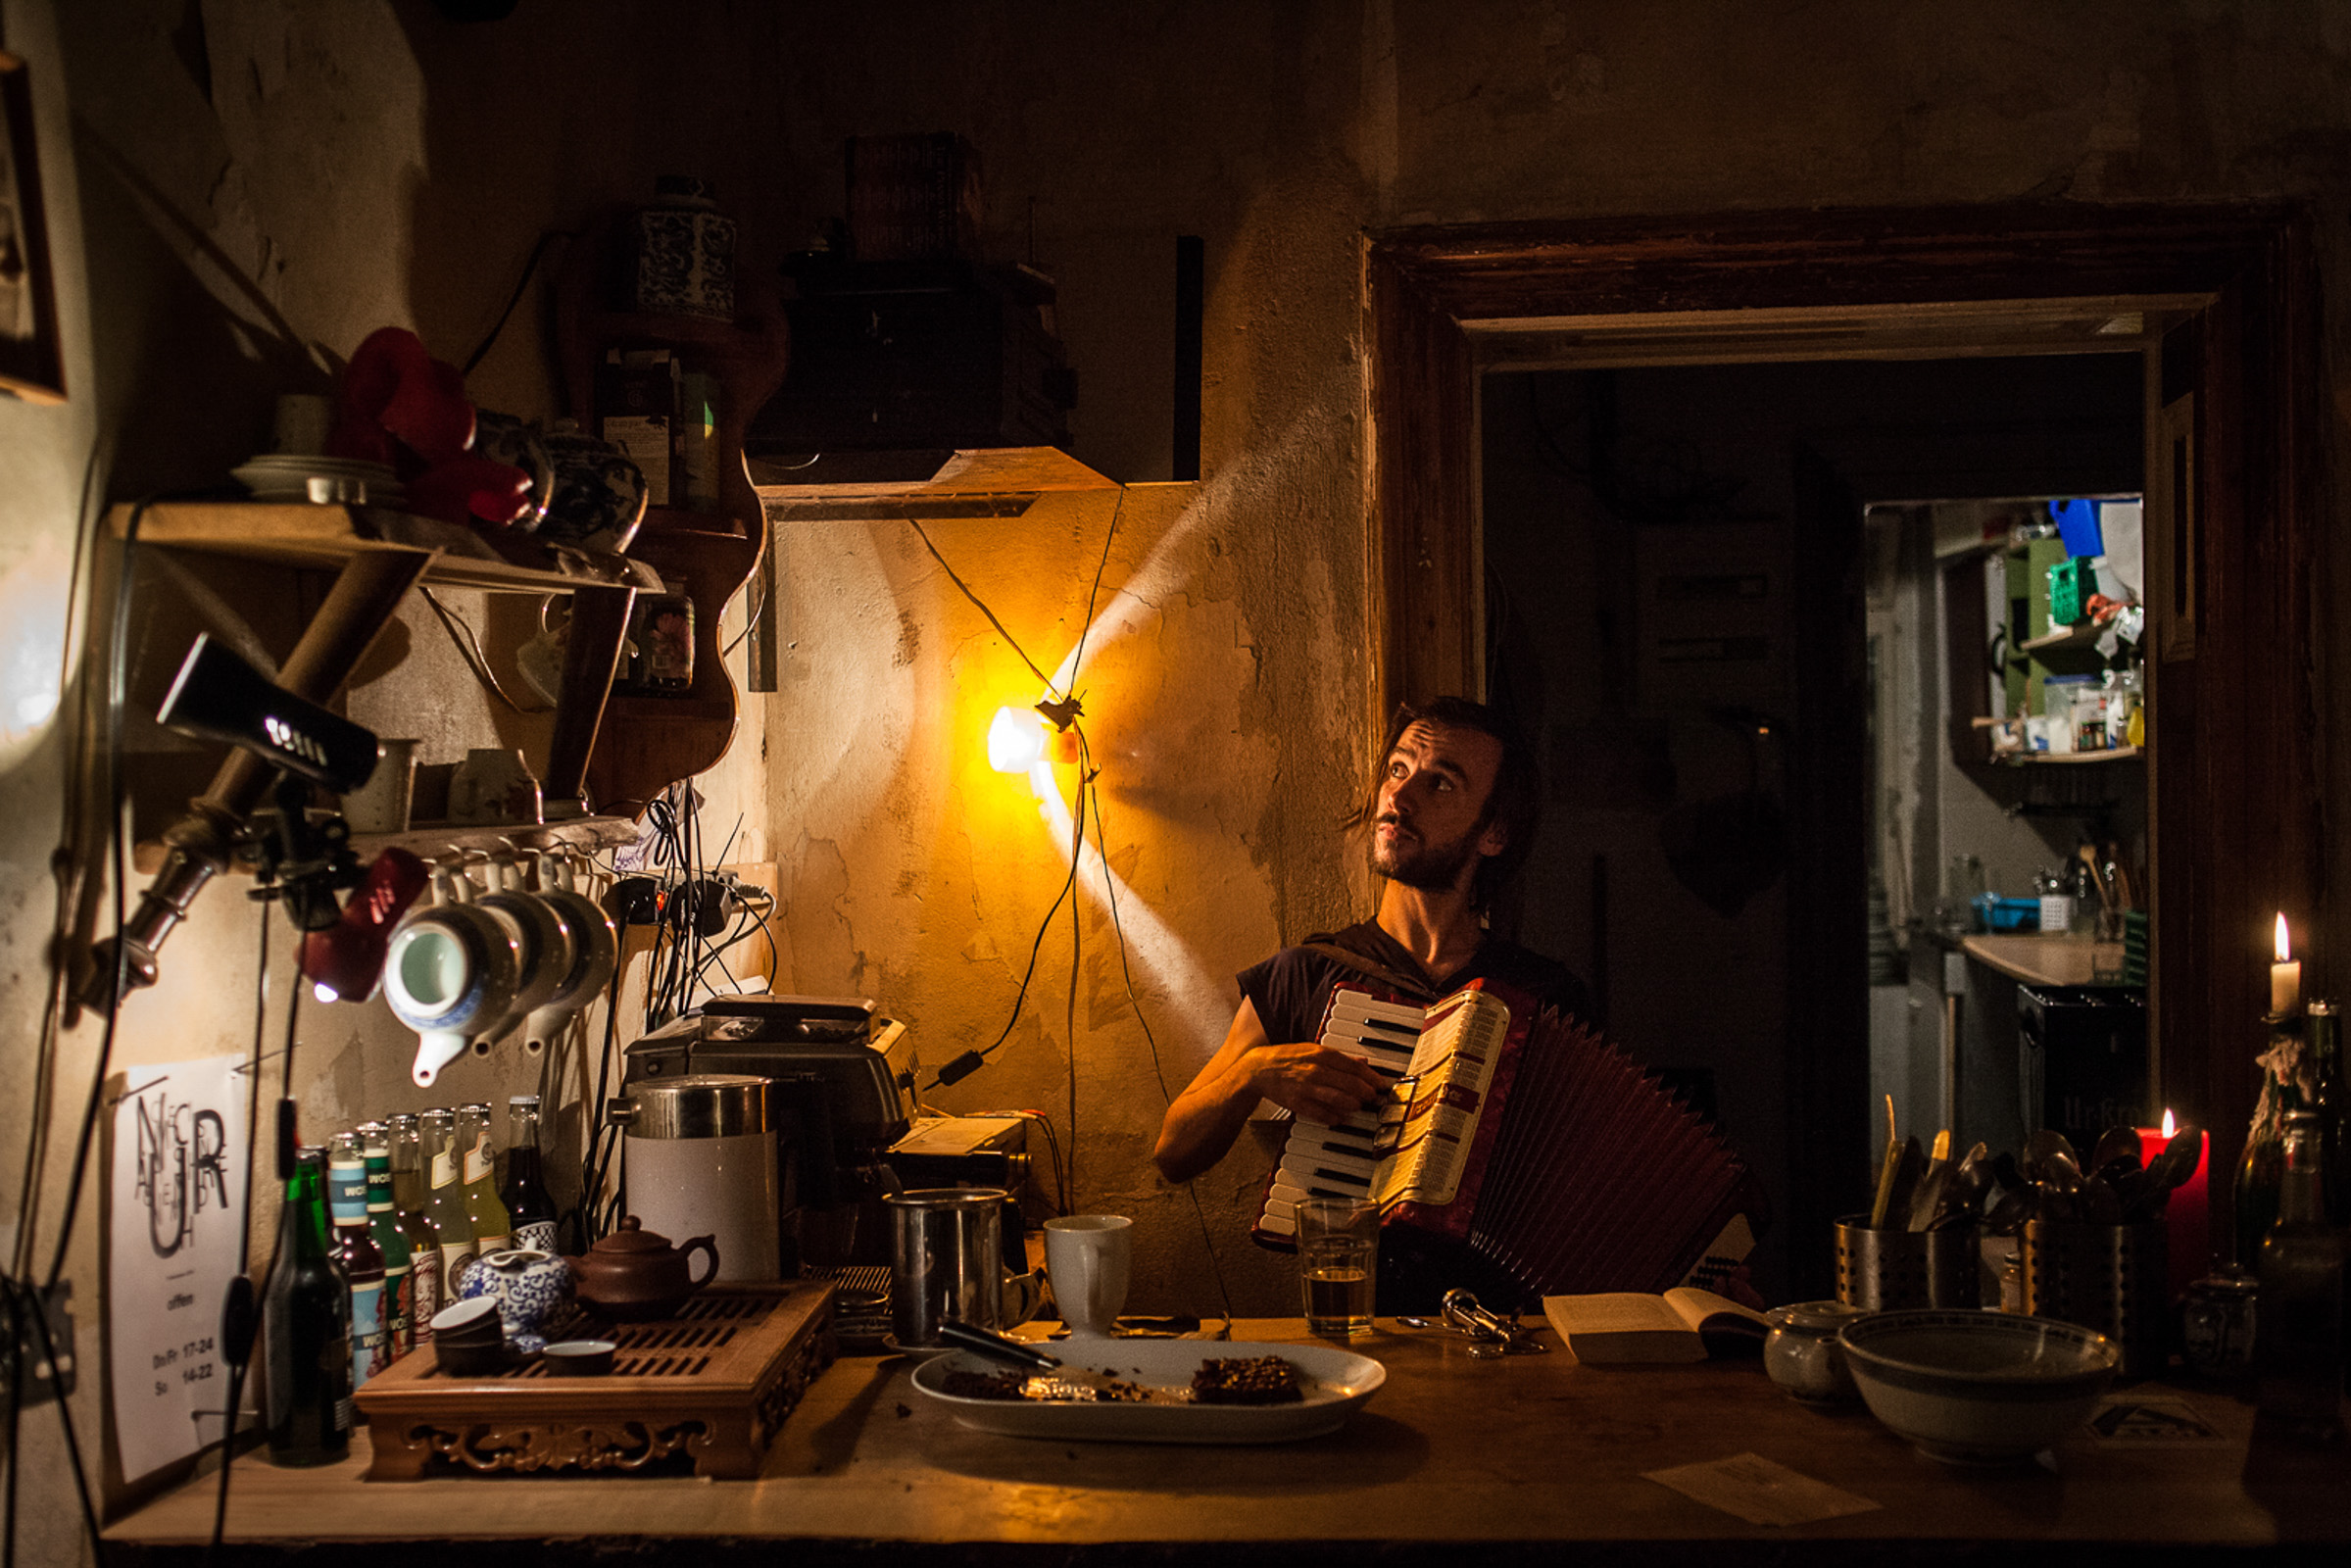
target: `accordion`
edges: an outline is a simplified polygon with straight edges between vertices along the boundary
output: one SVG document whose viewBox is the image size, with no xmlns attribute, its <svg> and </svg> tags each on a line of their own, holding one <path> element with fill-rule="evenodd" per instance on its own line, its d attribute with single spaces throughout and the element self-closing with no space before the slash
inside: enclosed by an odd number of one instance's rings
<svg viewBox="0 0 2351 1568">
<path fill-rule="evenodd" d="M 1476 981 L 1426 1008 L 1347 982 L 1334 989 L 1319 1042 L 1363 1058 L 1390 1083 L 1370 1106 L 1333 1127 L 1295 1122 L 1251 1234 L 1261 1245 L 1294 1247 L 1296 1203 L 1316 1197 L 1367 1199 L 1380 1204 L 1383 1221 L 1453 1239 L 1528 1287 L 1548 1295 L 1665 1290 L 1741 1256 L 1763 1210 L 1760 1191 L 1744 1164 L 1714 1130 L 1621 1051 L 1578 1021 L 1498 987 Z"/>
</svg>

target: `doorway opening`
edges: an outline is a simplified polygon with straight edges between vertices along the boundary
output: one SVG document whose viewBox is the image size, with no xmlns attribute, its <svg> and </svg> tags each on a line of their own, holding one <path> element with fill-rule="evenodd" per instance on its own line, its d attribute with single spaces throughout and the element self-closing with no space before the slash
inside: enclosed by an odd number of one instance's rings
<svg viewBox="0 0 2351 1568">
<path fill-rule="evenodd" d="M 1869 1074 L 1830 1102 L 1799 1102 L 1811 1020 L 1866 1015 L 1876 995 L 1868 948 L 1899 939 L 1893 962 L 1941 984 L 1933 866 L 1944 824 L 2001 869 L 2056 865 L 2087 823 L 2129 838 L 2144 854 L 2144 783 L 2136 769 L 2065 770 L 2066 785 L 2130 772 L 2130 799 L 2050 789 L 2059 773 L 1953 755 L 1935 517 L 1961 540 L 1943 564 L 1988 559 L 1982 529 L 2030 510 L 1999 498 L 2137 490 L 2142 462 L 2141 369 L 2128 338 L 2115 353 L 1489 371 L 1481 396 L 1488 699 L 1511 710 L 1538 739 L 1550 796 L 1518 938 L 1586 973 L 1611 1035 L 1719 1123 L 1760 1175 L 1778 1214 L 1811 1156 L 1806 1127 L 1839 1119 L 1866 1134 L 1885 1125 L 1871 1091 L 1888 1065 L 1908 1067 L 1910 1017 L 1895 1049 L 1872 1026 Z M 1972 1019 L 1981 1038 L 1964 1082 L 2012 1112 L 2017 1004 Z M 1905 1129 L 1931 1141 L 1938 1125 L 2015 1146 L 1987 1105 L 1963 1116 L 1934 1092 L 1915 1096 L 1900 1077 Z M 1766 1239 L 1753 1268 L 1771 1299 L 1794 1290 L 1786 1231 Z M 1846 1173 L 1847 1207 L 1867 1198 L 1867 1171 Z"/>
<path fill-rule="evenodd" d="M 2150 814 L 2149 1056 L 2166 1102 L 2211 1132 L 2214 1166 L 2232 1164 L 2250 1116 L 2253 1079 L 2235 1044 L 2265 1007 L 2263 956 L 2274 914 L 2324 921 L 2327 879 L 2320 737 L 2327 727 L 2310 584 L 2325 579 L 2327 410 L 2319 365 L 2318 284 L 2307 216 L 2278 204 L 1845 210 L 1412 228 L 1370 237 L 1365 260 L 1375 619 L 1382 629 L 1370 706 L 1483 689 L 1487 613 L 1480 526 L 1481 383 L 1488 371 L 2079 353 L 2136 345 L 2144 392 L 2151 707 L 2162 715 L 2146 763 Z M 1874 1155 L 1860 1123 L 1812 1112 L 1867 1094 L 1868 1011 L 1841 999 L 1863 920 L 1853 914 L 1854 941 L 1791 944 L 1786 995 L 1806 999 L 1785 1052 L 1788 1203 L 1780 1215 L 1794 1295 L 1829 1294 L 1832 1228 Z M 1858 773 L 1863 757 L 1805 739 L 1845 735 L 1823 712 L 1867 704 L 1866 646 L 1841 644 L 1860 577 L 1794 570 L 1788 577 L 1798 663 L 1835 676 L 1796 688 L 1787 740 L 1790 841 L 1863 845 L 1862 824 L 1812 820 L 1843 798 L 1806 788 L 1812 777 Z M 1809 454 L 1795 479 L 1816 514 L 1860 531 L 1860 503 L 1830 462 Z M 1788 896 L 1801 907 L 1829 907 L 1806 880 L 1840 870 L 1792 859 Z"/>
</svg>

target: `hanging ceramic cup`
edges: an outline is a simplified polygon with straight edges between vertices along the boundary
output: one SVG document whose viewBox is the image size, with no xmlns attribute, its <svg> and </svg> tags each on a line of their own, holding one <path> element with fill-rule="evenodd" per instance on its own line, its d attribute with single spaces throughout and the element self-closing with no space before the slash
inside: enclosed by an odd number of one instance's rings
<svg viewBox="0 0 2351 1568">
<path fill-rule="evenodd" d="M 607 911 L 574 888 L 574 866 L 567 858 L 554 857 L 540 859 L 538 897 L 564 917 L 574 939 L 572 968 L 556 994 L 529 1014 L 523 1036 L 526 1051 L 536 1053 L 544 1049 L 576 1012 L 590 1004 L 610 983 L 618 965 L 619 935 Z"/>
<path fill-rule="evenodd" d="M 489 890 L 472 902 L 508 925 L 518 955 L 516 988 L 506 1014 L 476 1036 L 472 1045 L 477 1054 L 486 1054 L 491 1045 L 509 1036 L 561 990 L 576 964 L 578 944 L 566 914 L 521 885 L 519 869 L 512 860 L 491 859 L 483 875 Z"/>
<path fill-rule="evenodd" d="M 512 1008 L 519 977 L 519 947 L 506 922 L 464 901 L 469 883 L 450 868 L 442 865 L 432 872 L 436 901 L 431 906 L 412 908 L 394 931 L 387 946 L 382 991 L 394 1015 L 420 1037 L 412 1076 L 418 1087 L 431 1087 L 443 1067 L 463 1054 L 471 1036 L 504 1018 Z"/>
</svg>

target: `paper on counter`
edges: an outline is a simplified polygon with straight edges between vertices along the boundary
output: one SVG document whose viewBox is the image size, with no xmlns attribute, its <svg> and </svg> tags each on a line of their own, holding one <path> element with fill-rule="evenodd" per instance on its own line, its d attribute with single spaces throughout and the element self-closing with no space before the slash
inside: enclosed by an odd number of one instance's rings
<svg viewBox="0 0 2351 1568">
<path fill-rule="evenodd" d="M 1750 1451 L 1714 1461 L 1647 1472 L 1642 1476 L 1751 1524 L 1783 1526 L 1796 1525 L 1878 1509 L 1878 1503 L 1804 1475 Z"/>
<path fill-rule="evenodd" d="M 194 1452 L 220 1436 L 228 1370 L 217 1341 L 227 1284 L 237 1270 L 246 1172 L 247 1087 L 237 1072 L 244 1059 L 226 1056 L 131 1068 L 116 1083 L 108 1194 L 107 1285 L 110 1382 L 123 1477 L 130 1481 Z"/>
</svg>

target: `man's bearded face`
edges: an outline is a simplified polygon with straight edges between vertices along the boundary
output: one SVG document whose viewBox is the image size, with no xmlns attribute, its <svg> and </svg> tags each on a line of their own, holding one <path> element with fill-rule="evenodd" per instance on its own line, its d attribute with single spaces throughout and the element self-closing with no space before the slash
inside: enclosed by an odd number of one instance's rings
<svg viewBox="0 0 2351 1568">
<path fill-rule="evenodd" d="M 1421 722 L 1409 725 L 1387 760 L 1373 831 L 1373 865 L 1378 872 L 1402 886 L 1427 890 L 1466 889 L 1478 859 L 1500 849 L 1500 837 L 1486 815 L 1500 759 L 1500 742 L 1482 732 Z"/>
</svg>

